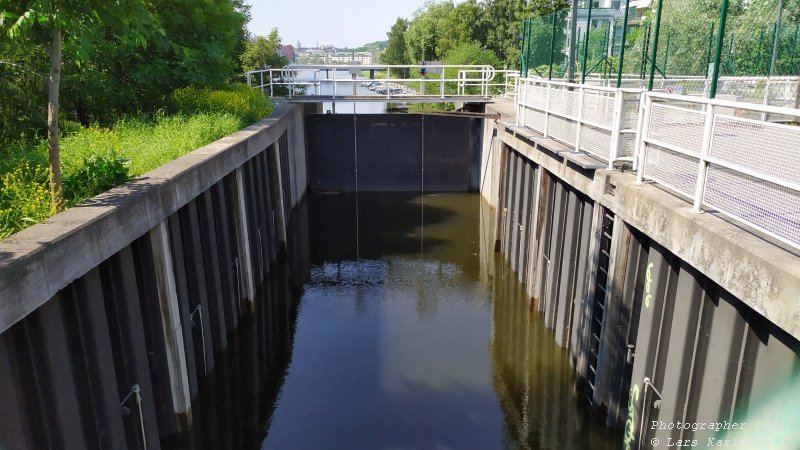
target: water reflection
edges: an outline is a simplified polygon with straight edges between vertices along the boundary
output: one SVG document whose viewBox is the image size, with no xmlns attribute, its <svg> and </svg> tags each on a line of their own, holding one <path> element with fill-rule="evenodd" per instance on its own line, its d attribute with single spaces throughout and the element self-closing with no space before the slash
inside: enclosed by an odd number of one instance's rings
<svg viewBox="0 0 800 450">
<path fill-rule="evenodd" d="M 494 296 L 491 352 L 494 370 L 493 384 L 503 409 L 507 447 L 516 448 L 615 449 L 620 447 L 621 435 L 592 422 L 586 404 L 581 404 L 582 398 L 574 392 L 574 380 L 570 371 L 567 353 L 555 345 L 553 332 L 545 327 L 544 318 L 537 310 L 529 308 L 529 300 L 516 275 L 498 253 L 494 259 L 493 292 Z"/>
<path fill-rule="evenodd" d="M 311 197 L 309 201 L 309 274 L 300 302 L 290 363 L 270 420 L 266 418 L 266 437 L 260 445 L 264 449 L 345 448 L 610 448 L 621 440 L 592 424 L 573 393 L 567 359 L 534 312 L 530 312 L 521 287 L 505 262 L 491 251 L 491 222 L 482 217 L 478 196 L 463 194 L 431 195 L 361 193 Z M 262 409 L 272 410 L 272 400 L 267 396 Z"/>
<path fill-rule="evenodd" d="M 489 291 L 479 279 L 477 229 L 478 199 L 471 195 L 421 196 L 410 194 L 312 196 L 310 202 L 311 274 L 302 296 L 291 364 L 262 448 L 494 448 L 502 439 L 502 415 L 491 385 L 491 365 L 487 349 L 491 327 Z"/>
</svg>

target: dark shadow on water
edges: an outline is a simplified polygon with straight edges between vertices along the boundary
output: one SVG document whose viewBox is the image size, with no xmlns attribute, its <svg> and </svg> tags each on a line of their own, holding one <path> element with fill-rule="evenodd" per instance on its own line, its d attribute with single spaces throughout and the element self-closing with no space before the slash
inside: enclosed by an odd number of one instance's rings
<svg viewBox="0 0 800 450">
<path fill-rule="evenodd" d="M 591 422 L 587 410 L 575 396 L 566 353 L 555 345 L 552 333 L 527 305 L 527 296 L 506 262 L 492 253 L 482 267 L 478 256 L 481 236 L 478 196 L 468 195 L 361 194 L 313 195 L 296 214 L 307 230 L 293 234 L 287 265 L 277 265 L 259 291 L 256 313 L 242 324 L 226 352 L 214 358 L 219 361 L 214 372 L 201 382 L 201 392 L 193 402 L 194 428 L 191 435 L 161 443 L 164 448 L 199 449 L 482 449 L 555 448 L 618 449 L 621 439 Z M 490 283 L 479 275 L 491 268 Z M 293 289 L 299 279 L 304 283 L 301 290 Z"/>
</svg>

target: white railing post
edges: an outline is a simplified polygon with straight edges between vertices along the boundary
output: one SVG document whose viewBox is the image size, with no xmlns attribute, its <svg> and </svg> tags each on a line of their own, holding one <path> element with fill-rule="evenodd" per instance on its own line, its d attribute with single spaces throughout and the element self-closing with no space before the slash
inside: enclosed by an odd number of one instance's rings
<svg viewBox="0 0 800 450">
<path fill-rule="evenodd" d="M 270 97 L 274 97 L 274 79 L 272 71 L 270 71 L 269 80 L 270 78 Z"/>
<path fill-rule="evenodd" d="M 640 102 L 639 121 L 637 126 L 636 145 L 635 155 L 637 171 L 637 184 L 643 183 L 644 179 L 644 172 L 646 153 L 646 139 L 649 132 L 650 111 L 652 107 L 652 101 L 646 92 L 641 92 Z"/>
<path fill-rule="evenodd" d="M 619 152 L 621 141 L 621 132 L 623 125 L 623 118 L 624 96 L 622 89 L 616 89 L 614 100 L 614 109 L 612 123 L 611 148 L 610 148 L 608 165 L 609 169 L 613 169 L 613 163 L 619 156 Z"/>
<path fill-rule="evenodd" d="M 522 107 L 521 116 L 521 122 L 518 115 L 518 126 L 526 126 L 526 111 L 528 107 L 527 102 L 528 98 L 527 93 L 530 82 L 529 80 L 525 80 L 523 85 L 523 89 L 524 95 L 519 103 Z"/>
<path fill-rule="evenodd" d="M 445 70 L 446 69 L 442 68 L 442 72 L 440 78 L 440 98 L 443 99 L 445 98 Z"/>
<path fill-rule="evenodd" d="M 336 97 L 336 90 L 337 92 L 336 85 L 336 70 L 335 66 L 332 70 L 332 80 L 333 84 L 332 93 L 332 98 L 335 99 Z"/>
<path fill-rule="evenodd" d="M 252 74 L 251 72 L 247 72 L 246 76 L 248 87 L 252 88 Z"/>
<path fill-rule="evenodd" d="M 549 137 L 550 108 L 551 98 L 551 92 L 553 88 L 552 84 L 546 81 L 546 91 L 545 114 L 543 131 L 543 135 L 545 138 Z"/>
<path fill-rule="evenodd" d="M 582 84 L 579 88 L 579 101 L 577 119 L 576 117 L 577 123 L 576 138 L 575 147 L 575 151 L 578 152 L 581 150 L 580 143 L 581 145 L 582 131 L 582 126 L 583 112 L 585 100 L 585 89 Z"/>
<path fill-rule="evenodd" d="M 696 189 L 692 211 L 698 213 L 702 211 L 702 204 L 704 196 L 708 167 L 708 159 L 713 138 L 714 120 L 714 111 L 715 107 L 712 103 L 708 103 L 706 107 L 706 111 L 702 146 L 700 151 Z"/>
</svg>

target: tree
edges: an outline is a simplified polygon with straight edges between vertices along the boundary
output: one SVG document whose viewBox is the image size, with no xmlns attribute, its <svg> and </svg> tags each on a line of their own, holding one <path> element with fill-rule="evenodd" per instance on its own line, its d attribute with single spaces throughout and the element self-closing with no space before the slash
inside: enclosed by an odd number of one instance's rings
<svg viewBox="0 0 800 450">
<path fill-rule="evenodd" d="M 240 56 L 242 67 L 245 72 L 265 68 L 281 68 L 289 63 L 287 58 L 278 54 L 281 47 L 281 39 L 277 28 L 273 28 L 268 37 L 258 36 L 256 38 L 245 43 L 244 51 Z"/>
<path fill-rule="evenodd" d="M 88 56 L 93 41 L 99 38 L 106 28 L 115 28 L 135 39 L 143 46 L 147 41 L 145 31 L 157 30 L 144 0 L 118 0 L 111 2 L 100 0 L 32 0 L 15 5 L 7 5 L 0 12 L 0 27 L 5 27 L 7 23 L 12 23 L 6 32 L 11 39 L 18 39 L 24 34 L 29 34 L 37 38 L 46 40 L 50 65 L 48 81 L 48 92 L 47 125 L 49 172 L 52 212 L 56 213 L 62 210 L 64 205 L 62 187 L 58 121 L 59 115 L 59 98 L 64 40 L 70 40 L 77 43 L 75 50 L 78 62 Z"/>
<path fill-rule="evenodd" d="M 452 1 L 437 2 L 429 1 L 416 11 L 405 35 L 410 61 L 431 60 L 440 59 L 444 54 L 438 46 L 440 37 L 449 32 L 445 27 L 449 15 L 455 9 Z"/>
<path fill-rule="evenodd" d="M 398 17 L 395 23 L 387 34 L 388 36 L 388 42 L 386 48 L 382 54 L 381 61 L 386 64 L 399 65 L 404 65 L 409 64 L 407 53 L 407 47 L 405 39 L 405 34 L 408 28 L 409 24 L 406 19 Z M 408 75 L 404 73 L 404 78 Z"/>
</svg>

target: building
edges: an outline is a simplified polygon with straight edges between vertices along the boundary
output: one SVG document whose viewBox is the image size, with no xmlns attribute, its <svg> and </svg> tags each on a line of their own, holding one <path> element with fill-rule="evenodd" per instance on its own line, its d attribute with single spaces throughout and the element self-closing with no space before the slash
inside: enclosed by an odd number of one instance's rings
<svg viewBox="0 0 800 450">
<path fill-rule="evenodd" d="M 373 54 L 370 52 L 355 52 L 351 53 L 336 53 L 327 55 L 325 61 L 328 64 L 346 64 L 351 63 L 365 65 L 369 65 L 373 64 Z"/>
</svg>

